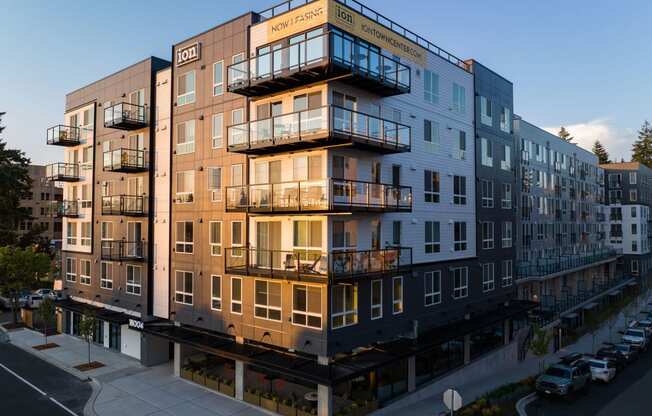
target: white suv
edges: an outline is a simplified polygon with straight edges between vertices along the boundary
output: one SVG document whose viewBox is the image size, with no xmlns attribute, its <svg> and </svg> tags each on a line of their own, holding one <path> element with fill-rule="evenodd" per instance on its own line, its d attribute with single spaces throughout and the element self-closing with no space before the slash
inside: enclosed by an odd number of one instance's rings
<svg viewBox="0 0 652 416">
<path fill-rule="evenodd" d="M 595 358 L 590 358 L 586 360 L 589 364 L 591 371 L 591 377 L 594 382 L 598 380 L 607 383 L 611 381 L 616 375 L 616 366 L 612 361 L 608 360 L 603 360 Z"/>
</svg>

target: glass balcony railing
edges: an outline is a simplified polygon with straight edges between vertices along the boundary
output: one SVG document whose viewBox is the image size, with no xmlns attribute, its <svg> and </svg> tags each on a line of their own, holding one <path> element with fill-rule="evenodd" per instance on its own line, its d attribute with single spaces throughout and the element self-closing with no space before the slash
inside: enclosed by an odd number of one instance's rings
<svg viewBox="0 0 652 416">
<path fill-rule="evenodd" d="M 146 249 L 146 245 L 144 241 L 107 240 L 103 240 L 101 243 L 101 260 L 122 261 L 142 261 L 146 258 L 145 253 Z"/>
<path fill-rule="evenodd" d="M 578 268 L 587 267 L 599 262 L 622 255 L 622 249 L 605 249 L 579 254 L 565 255 L 549 259 L 539 259 L 533 264 L 531 263 L 519 264 L 517 273 L 518 279 L 535 278 L 545 278 L 555 274 Z"/>
<path fill-rule="evenodd" d="M 147 171 L 149 167 L 148 162 L 148 153 L 143 150 L 121 148 L 103 153 L 103 167 L 104 171 L 123 172 L 140 172 Z"/>
<path fill-rule="evenodd" d="M 227 135 L 228 151 L 252 154 L 262 154 L 300 148 L 318 147 L 327 144 L 352 144 L 362 149 L 384 153 L 408 152 L 411 148 L 411 130 L 409 126 L 338 106 L 330 105 L 291 113 L 231 126 L 228 128 Z"/>
<path fill-rule="evenodd" d="M 81 140 L 81 135 L 80 128 L 71 126 L 57 125 L 52 127 L 47 130 L 47 145 L 71 146 L 75 146 L 80 144 Z"/>
<path fill-rule="evenodd" d="M 347 82 L 355 82 L 357 86 L 368 89 L 380 95 L 387 96 L 410 92 L 411 78 L 410 67 L 393 58 L 381 54 L 378 49 L 370 46 L 349 35 L 337 31 L 326 32 L 266 53 L 262 53 L 250 59 L 231 65 L 227 68 L 227 86 L 229 91 L 248 96 L 265 95 L 336 76 L 351 75 L 340 80 Z"/>
<path fill-rule="evenodd" d="M 299 250 L 289 251 L 239 247 L 225 248 L 226 273 L 238 275 L 268 277 L 295 280 L 314 279 L 318 281 L 326 280 L 332 282 L 369 276 L 381 275 L 385 273 L 393 273 L 411 268 L 412 262 L 412 249 L 405 247 L 394 247 L 372 250 L 348 250 L 325 252 L 310 250 Z"/>
<path fill-rule="evenodd" d="M 146 208 L 147 197 L 143 196 L 125 195 L 117 195 L 113 196 L 102 196 L 102 215 L 140 216 L 144 216 L 147 215 L 147 206 Z"/>
<path fill-rule="evenodd" d="M 298 181 L 270 184 L 261 184 L 227 187 L 226 192 L 227 197 L 226 204 L 226 211 L 270 212 L 286 213 L 291 212 L 301 212 L 362 211 L 408 212 L 412 210 L 412 187 L 372 183 L 361 181 L 338 179 L 323 179 L 321 180 Z"/>
<path fill-rule="evenodd" d="M 104 127 L 125 130 L 135 130 L 147 127 L 147 121 L 146 106 L 137 105 L 125 102 L 120 102 L 104 109 Z"/>
<path fill-rule="evenodd" d="M 46 166 L 46 176 L 48 180 L 53 181 L 75 182 L 80 180 L 79 169 L 79 165 L 75 163 L 66 163 L 58 162 Z"/>
<path fill-rule="evenodd" d="M 65 200 L 61 201 L 52 201 L 49 206 L 49 212 L 51 216 L 59 218 L 64 217 L 70 217 L 74 218 L 79 216 L 79 202 L 76 200 Z"/>
</svg>

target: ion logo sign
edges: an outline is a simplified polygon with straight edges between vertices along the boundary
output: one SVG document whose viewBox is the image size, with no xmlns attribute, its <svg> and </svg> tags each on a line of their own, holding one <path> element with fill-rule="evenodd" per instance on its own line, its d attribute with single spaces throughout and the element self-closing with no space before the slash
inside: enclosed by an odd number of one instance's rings
<svg viewBox="0 0 652 416">
<path fill-rule="evenodd" d="M 144 323 L 141 321 L 133 319 L 129 319 L 129 324 L 128 322 L 129 327 L 140 330 L 143 330 L 144 328 Z"/>
<path fill-rule="evenodd" d="M 180 66 L 200 59 L 201 44 L 198 42 L 177 50 L 176 53 L 176 65 Z"/>
<path fill-rule="evenodd" d="M 335 5 L 335 17 L 342 23 L 349 26 L 353 26 L 354 24 L 354 18 L 353 14 L 338 5 Z"/>
</svg>

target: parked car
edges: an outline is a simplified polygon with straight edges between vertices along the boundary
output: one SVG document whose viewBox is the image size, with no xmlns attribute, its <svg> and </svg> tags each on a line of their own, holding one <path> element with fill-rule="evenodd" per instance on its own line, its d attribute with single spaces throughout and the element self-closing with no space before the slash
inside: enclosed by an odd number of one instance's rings
<svg viewBox="0 0 652 416">
<path fill-rule="evenodd" d="M 539 376 L 536 381 L 535 385 L 537 393 L 548 395 L 554 395 L 563 397 L 567 397 L 576 392 L 584 390 L 587 388 L 591 378 L 591 370 L 588 362 L 582 359 L 577 359 L 569 364 L 565 363 L 560 363 L 553 365 L 547 369 L 545 373 Z"/>
<path fill-rule="evenodd" d="M 614 349 L 623 355 L 628 362 L 632 362 L 639 358 L 640 352 L 640 348 L 632 344 L 624 343 L 618 343 L 614 345 Z"/>
<path fill-rule="evenodd" d="M 42 288 L 43 289 L 39 289 L 33 292 L 33 294 L 41 296 L 45 298 L 46 297 L 52 297 L 54 292 L 52 289 Z"/>
<path fill-rule="evenodd" d="M 619 352 L 612 347 L 604 347 L 599 350 L 595 355 L 596 358 L 601 359 L 607 359 L 613 361 L 616 366 L 617 371 L 622 371 L 627 363 L 627 359 Z"/>
<path fill-rule="evenodd" d="M 608 383 L 615 378 L 617 371 L 614 361 L 595 358 L 587 358 L 586 360 L 590 366 L 591 374 L 591 379 L 594 381 L 600 381 Z"/>
<path fill-rule="evenodd" d="M 630 327 L 623 332 L 622 341 L 626 343 L 631 344 L 637 347 L 642 351 L 646 351 L 648 346 L 649 340 L 647 332 L 644 328 Z"/>
<path fill-rule="evenodd" d="M 649 338 L 652 334 L 652 320 L 648 319 L 644 319 L 636 321 L 635 326 L 635 327 L 640 328 L 644 328 L 646 331 Z"/>
<path fill-rule="evenodd" d="M 0 298 L 0 306 L 6 309 L 12 309 L 12 296 L 8 293 L 4 293 Z M 24 307 L 26 303 L 28 294 L 29 296 L 29 291 L 25 290 L 20 290 L 18 298 L 18 307 Z"/>
<path fill-rule="evenodd" d="M 25 305 L 26 306 L 32 308 L 38 308 L 41 304 L 44 298 L 43 296 L 35 294 L 30 294 L 26 296 Z"/>
<path fill-rule="evenodd" d="M 63 291 L 59 290 L 53 290 L 51 296 L 51 298 L 55 301 L 66 299 L 66 296 Z"/>
</svg>

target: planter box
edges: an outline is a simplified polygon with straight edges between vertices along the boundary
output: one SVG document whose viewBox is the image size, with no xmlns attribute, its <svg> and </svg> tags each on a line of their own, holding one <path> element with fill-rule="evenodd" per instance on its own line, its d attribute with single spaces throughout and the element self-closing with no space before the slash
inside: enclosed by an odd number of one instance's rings
<svg viewBox="0 0 652 416">
<path fill-rule="evenodd" d="M 260 395 L 245 391 L 244 392 L 243 397 L 245 402 L 258 406 L 260 406 Z"/>
<path fill-rule="evenodd" d="M 210 389 L 215 391 L 219 391 L 219 380 L 217 379 L 213 379 L 206 377 L 206 382 L 205 386 Z"/>
<path fill-rule="evenodd" d="M 260 397 L 261 407 L 265 409 L 273 412 L 277 412 L 278 408 L 277 403 L 276 401 L 270 398 Z"/>
<path fill-rule="evenodd" d="M 205 385 L 206 383 L 206 378 L 204 374 L 198 371 L 197 371 L 193 373 L 192 381 L 201 385 Z"/>
<path fill-rule="evenodd" d="M 181 377 L 188 380 L 193 380 L 193 370 L 189 369 L 182 369 L 181 373 Z"/>
<path fill-rule="evenodd" d="M 223 382 L 220 382 L 219 387 L 219 392 L 229 396 L 231 397 L 235 397 L 235 386 L 233 382 L 229 385 Z"/>
<path fill-rule="evenodd" d="M 278 404 L 278 413 L 284 416 L 297 416 L 297 408 L 291 405 L 287 405 L 280 402 Z"/>
</svg>

